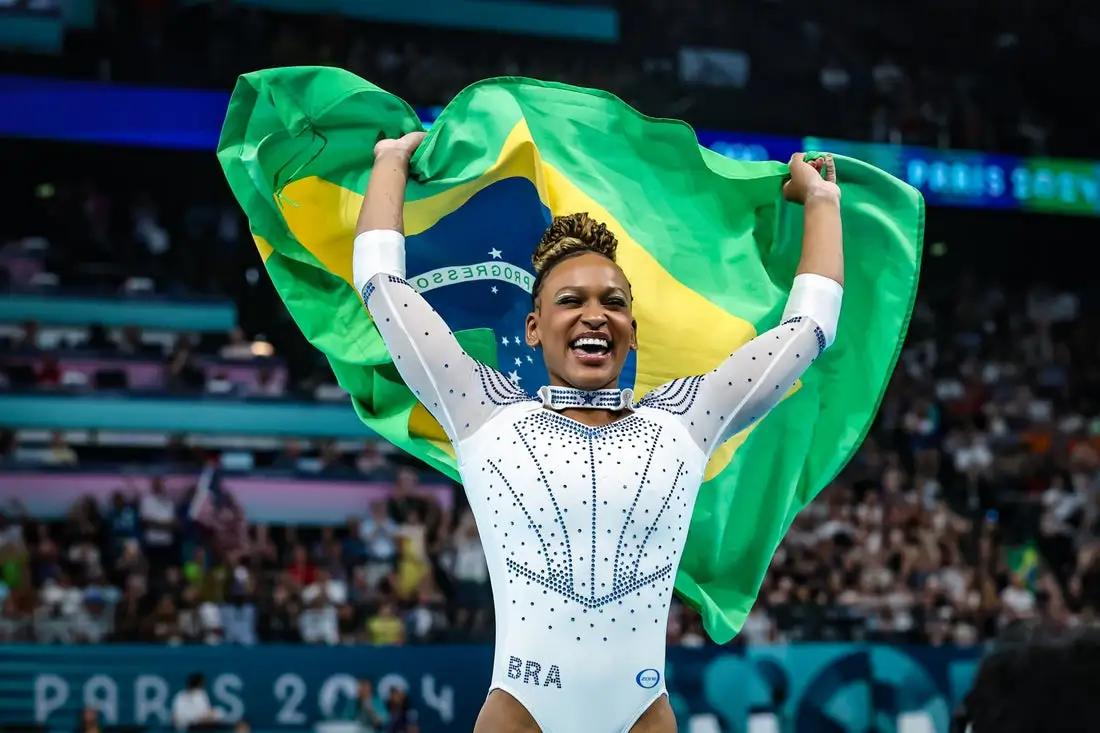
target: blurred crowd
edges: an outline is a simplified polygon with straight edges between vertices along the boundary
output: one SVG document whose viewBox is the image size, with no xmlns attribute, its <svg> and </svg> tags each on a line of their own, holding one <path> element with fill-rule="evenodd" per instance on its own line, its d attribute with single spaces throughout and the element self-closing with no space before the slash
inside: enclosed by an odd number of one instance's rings
<svg viewBox="0 0 1100 733">
<path fill-rule="evenodd" d="M 1020 301 L 993 282 L 977 283 L 963 276 L 940 298 L 932 288 L 918 301 L 907 344 L 869 436 L 845 470 L 797 519 L 777 554 L 740 639 L 745 643 L 815 639 L 870 639 L 897 642 L 975 644 L 1021 622 L 1062 629 L 1100 621 L 1100 346 L 1095 305 L 1088 294 L 1036 286 Z M 469 509 L 446 510 L 418 488 L 415 470 L 384 474 L 387 458 L 365 449 L 359 468 L 393 483 L 389 498 L 341 527 L 269 527 L 249 524 L 229 492 L 199 485 L 182 496 L 168 496 L 161 486 L 140 497 L 118 493 L 105 508 L 82 499 L 63 523 L 42 522 L 7 510 L 0 526 L 0 558 L 4 568 L 3 633 L 10 638 L 35 637 L 44 641 L 149 640 L 179 643 L 250 643 L 267 640 L 388 644 L 488 638 L 491 610 L 484 557 Z M 705 644 L 699 616 L 675 602 L 668 626 L 670 644 Z M 298 448 L 289 444 L 271 465 L 296 464 Z"/>
<path fill-rule="evenodd" d="M 1036 285 L 1022 298 L 996 282 L 964 277 L 941 284 L 942 296 L 931 283 L 917 303 L 907 343 L 872 430 L 846 469 L 796 520 L 774 560 L 741 638 L 748 642 L 855 638 L 899 642 L 972 644 L 994 636 L 1015 623 L 1063 629 L 1100 622 L 1100 324 L 1095 295 Z M 691 614 L 673 615 L 669 639 L 700 643 L 702 630 Z"/>
<path fill-rule="evenodd" d="M 443 104 L 468 83 L 492 75 L 521 74 L 609 89 L 649 114 L 682 117 L 701 127 L 829 136 L 1038 154 L 1078 154 L 1100 120 L 1079 104 L 1070 118 L 1053 116 L 1078 91 L 1075 74 L 1100 29 L 1099 18 L 1036 2 L 887 4 L 853 0 L 842 10 L 802 0 L 652 2 L 620 6 L 621 41 L 611 44 L 380 24 L 341 17 L 278 14 L 245 3 L 101 1 L 96 28 L 67 37 L 65 54 L 55 58 L 0 57 L 17 71 L 229 89 L 238 73 L 268 66 L 308 63 L 344 66 L 419 105 Z M 1064 629 L 1100 621 L 1100 309 L 1093 290 L 1007 285 L 991 274 L 954 273 L 923 284 L 906 345 L 873 427 L 849 465 L 797 519 L 777 554 L 739 640 L 744 643 L 813 639 L 975 644 L 1019 623 Z M 104 505 L 83 497 L 62 522 L 30 516 L 17 505 L 0 508 L 0 639 L 50 642 L 145 641 L 210 644 L 273 641 L 391 644 L 489 639 L 493 619 L 484 559 L 472 517 L 461 501 L 450 511 L 417 486 L 416 472 L 395 469 L 375 446 L 349 451 L 327 442 L 311 448 L 296 441 L 243 465 L 308 474 L 372 477 L 392 484 L 388 498 L 340 526 L 268 526 L 251 522 L 212 469 L 174 437 L 158 458 L 126 454 L 135 466 L 164 462 L 191 466 L 197 482 L 185 492 L 121 489 Z M 238 327 L 218 333 L 165 333 L 131 326 L 60 328 L 38 323 L 0 324 L 0 389 L 139 392 L 131 366 L 140 361 L 160 369 L 157 391 L 222 397 L 344 399 L 321 355 L 303 340 L 263 273 L 242 217 L 205 159 L 201 176 L 167 153 L 143 150 L 144 167 L 114 148 L 98 159 L 90 149 L 78 175 L 4 184 L 10 208 L 0 242 L 0 291 L 130 297 L 218 297 L 237 306 Z M 0 465 L 74 468 L 97 463 L 106 450 L 70 444 L 60 432 L 30 447 L 11 431 L 0 431 Z M 699 616 L 675 601 L 667 627 L 670 644 L 707 644 Z M 42 158 L 43 167 L 69 161 L 67 149 Z"/>
<path fill-rule="evenodd" d="M 417 472 L 404 468 L 396 470 L 388 498 L 373 504 L 368 515 L 349 517 L 342 527 L 275 527 L 250 523 L 232 493 L 221 485 L 217 469 L 209 465 L 185 492 L 173 494 L 156 478 L 148 491 L 118 490 L 103 507 L 91 497 L 79 498 L 63 521 L 40 521 L 23 513 L 17 503 L 0 510 L 0 640 L 33 640 L 44 643 L 92 643 L 106 641 L 221 644 L 272 642 L 400 644 L 489 638 L 490 610 L 487 569 L 470 510 L 451 512 L 418 486 Z"/>
<path fill-rule="evenodd" d="M 163 1 L 138 3 L 104 0 L 94 30 L 69 34 L 64 58 L 31 60 L 19 69 L 118 80 L 231 88 L 238 74 L 272 66 L 312 64 L 342 66 L 417 104 L 442 105 L 467 84 L 486 77 L 517 74 L 608 89 L 650 114 L 685 118 L 697 125 L 747 131 L 842 137 L 1038 154 L 1075 154 L 1088 144 L 1096 114 L 1080 108 L 1062 118 L 1052 113 L 1079 88 L 1100 23 L 1094 11 L 1067 12 L 1058 6 L 1025 0 L 997 3 L 935 1 L 912 5 L 851 0 L 839 8 L 803 0 L 758 0 L 734 3 L 712 0 L 602 3 L 619 9 L 619 41 L 607 42 L 380 23 L 358 18 L 270 12 L 249 3 Z"/>
<path fill-rule="evenodd" d="M 82 322 L 77 313 L 70 324 L 38 323 L 0 324 L 0 388 L 77 391 L 116 390 L 271 399 L 275 398 L 346 399 L 346 393 L 336 386 L 324 357 L 301 338 L 264 272 L 240 210 L 222 189 L 208 198 L 192 192 L 182 201 L 177 194 L 188 189 L 184 181 L 151 194 L 103 174 L 97 181 L 60 177 L 46 183 L 32 181 L 11 190 L 13 213 L 0 237 L 0 291 L 39 296 L 64 295 L 129 302 L 136 314 L 146 307 L 175 308 L 176 320 L 192 306 L 223 309 L 235 313 L 237 324 L 224 330 L 182 330 Z"/>
</svg>

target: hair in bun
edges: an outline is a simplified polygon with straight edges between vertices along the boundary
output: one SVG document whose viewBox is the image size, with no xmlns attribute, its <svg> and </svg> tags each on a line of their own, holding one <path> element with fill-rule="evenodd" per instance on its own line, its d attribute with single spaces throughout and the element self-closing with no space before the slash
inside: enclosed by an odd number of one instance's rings
<svg viewBox="0 0 1100 733">
<path fill-rule="evenodd" d="M 543 281 L 552 268 L 565 259 L 588 252 L 603 255 L 614 262 L 618 243 L 613 233 L 608 230 L 606 225 L 591 218 L 586 211 L 555 217 L 541 238 L 532 256 L 532 262 L 536 276 L 532 289 L 532 300 L 536 301 Z"/>
</svg>

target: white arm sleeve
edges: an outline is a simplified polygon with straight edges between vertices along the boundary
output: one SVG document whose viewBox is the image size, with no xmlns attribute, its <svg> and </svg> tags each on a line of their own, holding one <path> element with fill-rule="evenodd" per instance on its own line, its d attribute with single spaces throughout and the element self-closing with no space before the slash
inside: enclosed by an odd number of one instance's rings
<svg viewBox="0 0 1100 733">
<path fill-rule="evenodd" d="M 375 230 L 362 233 L 355 240 L 353 274 L 355 284 L 391 355 L 399 374 L 420 401 L 440 423 L 450 439 L 456 444 L 473 433 L 501 407 L 526 399 L 527 395 L 499 372 L 475 360 L 466 353 L 438 313 L 404 280 L 404 237 L 396 231 Z"/>
<path fill-rule="evenodd" d="M 825 277 L 836 289 L 815 281 L 808 291 L 802 275 L 795 279 L 781 325 L 759 335 L 739 348 L 709 373 L 674 380 L 653 390 L 640 403 L 678 415 L 701 450 L 708 455 L 719 445 L 763 416 L 774 407 L 809 366 L 831 342 L 829 333 L 835 334 L 841 294 L 840 285 Z"/>
</svg>

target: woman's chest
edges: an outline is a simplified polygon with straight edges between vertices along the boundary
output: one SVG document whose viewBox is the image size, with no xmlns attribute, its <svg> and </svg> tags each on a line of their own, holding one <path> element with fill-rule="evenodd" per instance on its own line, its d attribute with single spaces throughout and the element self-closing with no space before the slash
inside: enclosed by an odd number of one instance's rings
<svg viewBox="0 0 1100 733">
<path fill-rule="evenodd" d="M 499 549 L 498 557 L 515 576 L 594 603 L 633 586 L 669 576 L 674 570 L 688 526 L 703 467 L 702 456 L 686 435 L 676 434 L 674 427 L 632 416 L 595 430 L 545 410 L 499 425 L 491 425 L 477 436 L 479 443 L 463 451 L 462 476 L 485 546 Z"/>
<path fill-rule="evenodd" d="M 531 500 L 535 512 L 591 509 L 593 505 L 611 512 L 626 513 L 641 506 L 644 514 L 651 504 L 673 504 L 677 495 L 694 497 L 703 466 L 703 456 L 680 427 L 632 415 L 596 429 L 547 410 L 534 410 L 513 419 L 490 424 L 464 447 L 460 469 L 468 492 L 482 486 L 488 494 L 493 488 L 504 498 Z M 549 507 L 542 507 L 539 496 L 549 501 Z"/>
</svg>

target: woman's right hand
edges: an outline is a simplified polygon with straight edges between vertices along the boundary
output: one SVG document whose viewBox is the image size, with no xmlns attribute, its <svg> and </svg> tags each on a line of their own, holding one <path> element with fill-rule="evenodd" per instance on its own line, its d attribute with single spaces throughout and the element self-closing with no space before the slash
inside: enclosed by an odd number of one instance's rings
<svg viewBox="0 0 1100 733">
<path fill-rule="evenodd" d="M 374 147 L 374 153 L 375 159 L 391 156 L 398 156 L 407 163 L 427 134 L 422 131 L 409 132 L 398 139 L 385 139 L 378 141 Z"/>
</svg>

